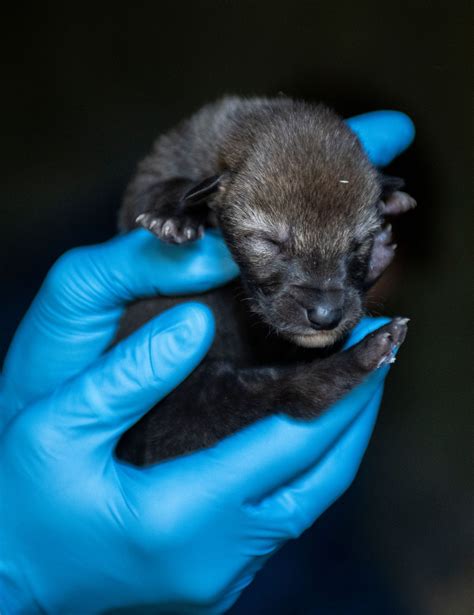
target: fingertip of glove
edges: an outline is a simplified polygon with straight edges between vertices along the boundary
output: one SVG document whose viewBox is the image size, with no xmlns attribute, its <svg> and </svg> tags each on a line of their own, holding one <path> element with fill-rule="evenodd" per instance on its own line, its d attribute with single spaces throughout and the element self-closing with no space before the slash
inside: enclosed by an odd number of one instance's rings
<svg viewBox="0 0 474 615">
<path fill-rule="evenodd" d="M 215 332 L 215 322 L 213 314 L 210 308 L 204 304 L 197 302 L 187 302 L 175 308 L 178 314 L 185 324 L 184 328 L 188 331 L 189 337 L 189 341 L 197 342 L 201 339 L 203 343 L 210 345 Z"/>
<path fill-rule="evenodd" d="M 393 110 L 381 110 L 359 115 L 345 120 L 349 126 L 356 134 L 370 159 L 375 165 L 384 166 L 388 164 L 397 156 L 410 146 L 415 137 L 415 126 L 410 117 L 401 111 Z"/>
<path fill-rule="evenodd" d="M 384 122 L 387 128 L 387 138 L 390 137 L 390 141 L 391 157 L 396 157 L 411 145 L 414 140 L 416 131 L 414 123 L 408 115 L 403 112 L 394 110 L 380 111 L 379 121 Z M 389 158 L 386 163 L 390 162 L 391 158 Z"/>
<path fill-rule="evenodd" d="M 152 335 L 152 368 L 156 377 L 162 379 L 168 368 L 173 370 L 184 371 L 191 369 L 202 359 L 208 350 L 213 340 L 215 327 L 214 318 L 210 309 L 205 305 L 195 302 L 189 302 L 172 308 L 157 318 L 157 326 Z"/>
</svg>

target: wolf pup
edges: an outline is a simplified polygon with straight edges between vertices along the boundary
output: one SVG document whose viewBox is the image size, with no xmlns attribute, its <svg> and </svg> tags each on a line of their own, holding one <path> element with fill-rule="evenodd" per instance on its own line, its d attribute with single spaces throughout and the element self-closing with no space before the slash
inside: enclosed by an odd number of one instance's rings
<svg viewBox="0 0 474 615">
<path fill-rule="evenodd" d="M 363 315 L 364 295 L 392 261 L 395 249 L 386 216 L 401 214 L 417 204 L 408 194 L 400 191 L 403 181 L 385 177 L 370 163 L 357 138 L 340 117 L 326 107 L 281 97 L 244 99 L 229 96 L 204 108 L 156 141 L 152 152 L 141 162 L 126 192 L 119 217 L 121 231 L 143 226 L 164 242 L 179 244 L 195 241 L 210 227 L 219 227 L 242 275 L 239 281 L 195 298 L 211 307 L 217 320 L 216 337 L 210 352 L 189 378 L 126 433 L 117 447 L 117 457 L 141 466 L 209 446 L 246 425 L 272 413 L 282 413 L 308 420 L 322 412 L 383 364 L 390 361 L 405 337 L 408 319 L 398 317 L 348 350 L 341 350 L 343 339 Z M 126 336 L 155 315 L 189 298 L 156 297 L 137 301 L 126 310 L 116 341 Z"/>
</svg>

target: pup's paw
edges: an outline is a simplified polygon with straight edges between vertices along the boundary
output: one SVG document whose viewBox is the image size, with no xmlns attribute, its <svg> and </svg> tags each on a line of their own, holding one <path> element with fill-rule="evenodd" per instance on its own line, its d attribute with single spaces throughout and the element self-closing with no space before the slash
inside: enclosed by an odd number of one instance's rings
<svg viewBox="0 0 474 615">
<path fill-rule="evenodd" d="M 171 217 L 159 217 L 152 213 L 142 213 L 135 220 L 136 224 L 150 231 L 162 241 L 173 244 L 181 244 L 190 242 L 198 239 L 202 237 L 204 233 L 204 225 L 198 221 L 189 216 Z"/>
<path fill-rule="evenodd" d="M 358 363 L 365 371 L 372 371 L 385 364 L 392 363 L 395 361 L 395 352 L 401 345 L 406 337 L 408 318 L 402 318 L 398 317 L 393 319 L 390 323 L 384 326 L 365 337 L 354 349 Z"/>
<path fill-rule="evenodd" d="M 393 243 L 392 227 L 390 223 L 379 231 L 375 236 L 369 263 L 366 281 L 367 284 L 373 284 L 381 275 L 390 264 L 394 258 L 397 244 Z"/>
</svg>

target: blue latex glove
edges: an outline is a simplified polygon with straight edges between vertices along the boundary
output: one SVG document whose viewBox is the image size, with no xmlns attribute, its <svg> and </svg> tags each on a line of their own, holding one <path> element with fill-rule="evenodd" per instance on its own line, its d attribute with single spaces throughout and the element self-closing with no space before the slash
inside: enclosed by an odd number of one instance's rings
<svg viewBox="0 0 474 615">
<path fill-rule="evenodd" d="M 16 334 L 5 363 L 1 387 L 0 472 L 0 611 L 8 613 L 88 614 L 129 607 L 140 613 L 153 604 L 160 613 L 220 613 L 231 605 L 266 560 L 286 540 L 300 535 L 351 483 L 367 445 L 374 424 L 388 367 L 383 367 L 321 417 L 307 423 L 273 415 L 220 442 L 217 446 L 142 470 L 114 460 L 113 450 L 120 434 L 179 383 L 201 361 L 213 338 L 213 318 L 208 309 L 197 303 L 183 304 L 156 318 L 104 355 L 126 302 L 143 294 L 196 292 L 226 282 L 238 273 L 221 239 L 211 233 L 189 247 L 165 246 L 141 229 L 104 244 L 67 253 L 53 268 Z M 410 120 L 399 113 L 382 112 L 351 120 L 375 162 L 387 162 L 387 150 L 394 155 L 408 145 L 412 137 Z M 353 333 L 352 343 L 387 320 L 366 318 Z"/>
</svg>

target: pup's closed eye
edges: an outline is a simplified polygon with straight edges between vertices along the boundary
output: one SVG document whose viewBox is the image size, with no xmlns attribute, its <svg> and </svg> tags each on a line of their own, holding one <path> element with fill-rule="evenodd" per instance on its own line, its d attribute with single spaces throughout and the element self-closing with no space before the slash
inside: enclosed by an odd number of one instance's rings
<svg viewBox="0 0 474 615">
<path fill-rule="evenodd" d="M 281 254 L 284 250 L 285 246 L 285 242 L 281 240 L 271 236 L 264 234 L 256 233 L 248 237 L 248 241 L 250 242 L 252 246 L 255 251 L 263 254 L 274 255 Z"/>
</svg>

